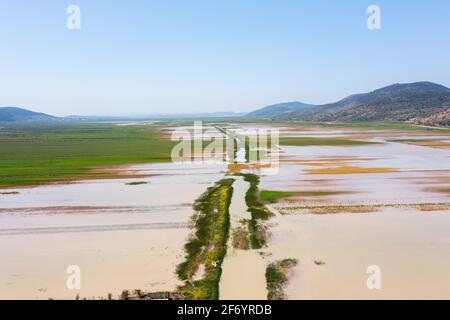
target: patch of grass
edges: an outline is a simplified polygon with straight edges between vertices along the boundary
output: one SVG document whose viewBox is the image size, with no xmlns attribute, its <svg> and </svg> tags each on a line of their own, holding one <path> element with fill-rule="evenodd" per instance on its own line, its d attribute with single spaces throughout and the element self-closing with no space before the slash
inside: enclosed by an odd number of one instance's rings
<svg viewBox="0 0 450 320">
<path fill-rule="evenodd" d="M 181 293 L 185 295 L 187 299 L 202 300 L 217 300 L 219 296 L 219 283 L 222 271 L 221 266 L 226 253 L 227 247 L 226 245 L 229 234 L 230 223 L 229 208 L 233 191 L 232 184 L 235 179 L 222 179 L 198 198 L 194 205 L 196 213 L 193 218 L 193 226 L 195 231 L 185 246 L 186 256 L 185 261 L 177 266 L 177 274 L 180 279 L 185 281 L 185 285 L 179 288 Z M 204 273 L 202 279 L 193 281 L 193 278 L 198 270 L 200 265 L 204 265 Z"/>
<path fill-rule="evenodd" d="M 369 145 L 382 144 L 378 142 L 364 141 L 354 140 L 331 138 L 327 138 L 305 137 L 280 137 L 279 141 L 280 145 L 293 146 L 352 146 L 365 145 Z"/>
<path fill-rule="evenodd" d="M 251 214 L 251 218 L 248 223 L 248 227 L 250 235 L 250 244 L 253 249 L 259 249 L 265 246 L 267 241 L 268 233 L 267 229 L 261 222 L 261 220 L 266 220 L 270 218 L 273 214 L 265 207 L 263 202 L 259 199 L 258 192 L 258 186 L 260 181 L 258 176 L 253 174 L 241 174 L 246 182 L 249 182 L 250 186 L 246 193 L 245 198 L 248 210 Z"/>
<path fill-rule="evenodd" d="M 265 275 L 266 279 L 266 284 L 268 293 L 267 300 L 283 300 L 287 298 L 284 292 L 284 289 L 287 284 L 288 280 L 288 274 L 291 268 L 295 267 L 299 262 L 295 259 L 286 259 L 274 262 L 268 265 Z"/>
<path fill-rule="evenodd" d="M 338 195 L 347 194 L 351 192 L 345 191 L 306 191 L 294 192 L 274 191 L 270 191 L 264 190 L 260 192 L 260 199 L 265 203 L 275 203 L 282 199 L 292 197 L 318 197 L 332 195 Z"/>
<path fill-rule="evenodd" d="M 143 185 L 148 184 L 148 182 L 142 181 L 138 181 L 134 182 L 129 182 L 125 184 L 131 186 L 139 185 Z"/>
<path fill-rule="evenodd" d="M 250 184 L 250 186 L 245 196 L 246 203 L 249 208 L 254 207 L 263 207 L 264 205 L 260 200 L 258 196 L 258 187 L 260 180 L 258 176 L 254 174 L 245 173 L 247 174 L 242 174 L 240 175 L 244 177 L 244 180 Z"/>
<path fill-rule="evenodd" d="M 321 260 L 314 260 L 314 264 L 318 266 L 322 266 L 325 265 L 325 262 Z"/>
<path fill-rule="evenodd" d="M 276 191 L 268 191 L 264 190 L 260 192 L 260 198 L 263 202 L 270 203 L 274 203 L 281 199 L 290 197 L 295 196 L 295 193 L 290 192 Z"/>
<path fill-rule="evenodd" d="M 0 136 L 0 187 L 8 187 L 40 184 L 58 181 L 72 180 L 87 177 L 94 177 L 102 175 L 91 170 L 92 167 L 107 166 L 122 164 L 157 162 L 171 161 L 171 149 L 177 142 L 162 138 L 162 134 L 154 128 L 148 125 L 120 126 L 109 124 L 81 124 L 67 123 L 65 124 L 39 125 L 2 128 Z"/>
</svg>

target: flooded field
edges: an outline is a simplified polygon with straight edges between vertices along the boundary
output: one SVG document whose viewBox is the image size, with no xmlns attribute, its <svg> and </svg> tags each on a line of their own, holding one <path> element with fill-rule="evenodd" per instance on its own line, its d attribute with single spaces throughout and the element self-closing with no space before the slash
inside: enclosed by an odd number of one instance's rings
<svg viewBox="0 0 450 320">
<path fill-rule="evenodd" d="M 291 299 L 448 299 L 450 283 L 449 278 L 450 259 L 449 255 L 450 237 L 448 232 L 450 225 L 449 210 L 429 213 L 414 210 L 388 209 L 377 213 L 332 214 L 326 215 L 304 214 L 288 215 L 276 218 L 278 225 L 273 228 L 273 236 L 271 246 L 275 258 L 289 256 L 300 260 L 286 290 L 287 296 Z M 380 288 L 370 290 L 367 284 L 373 265 L 380 269 Z"/>
<path fill-rule="evenodd" d="M 269 206 L 278 215 L 273 220 L 272 236 L 269 247 L 274 259 L 289 257 L 298 259 L 299 263 L 285 293 L 292 299 L 449 299 L 450 281 L 450 235 L 450 203 L 449 199 L 450 155 L 448 148 L 436 148 L 395 141 L 399 139 L 437 139 L 448 140 L 446 136 L 433 136 L 428 133 L 408 132 L 361 132 L 329 131 L 329 137 L 357 138 L 382 143 L 375 145 L 347 146 L 283 146 L 278 175 L 262 176 L 260 189 L 288 192 L 288 196 Z M 379 287 L 374 288 L 367 284 L 374 266 L 379 274 Z"/>
<path fill-rule="evenodd" d="M 0 189 L 0 298 L 49 299 L 72 299 L 77 295 L 89 298 L 105 297 L 110 293 L 116 298 L 122 290 L 172 291 L 182 284 L 175 271 L 186 255 L 183 248 L 192 233 L 193 203 L 210 187 L 225 177 L 233 178 L 233 192 L 229 208 L 230 232 L 222 265 L 219 286 L 219 299 L 266 299 L 268 292 L 266 268 L 272 263 L 286 259 L 297 261 L 284 288 L 285 297 L 291 299 L 318 299 L 449 298 L 450 286 L 450 155 L 446 133 L 423 130 L 386 130 L 305 126 L 246 124 L 221 124 L 221 128 L 211 125 L 207 136 L 228 135 L 234 139 L 240 139 L 256 130 L 276 128 L 280 133 L 280 144 L 272 147 L 280 158 L 275 164 L 246 165 L 246 146 L 235 151 L 236 163 L 230 163 L 229 154 L 225 162 L 209 161 L 197 164 L 158 163 L 106 168 L 118 172 L 114 179 L 75 181 L 71 183 Z M 258 177 L 259 198 L 274 216 L 260 223 L 269 237 L 263 246 L 253 248 L 247 233 L 240 234 L 242 244 L 235 235 L 243 225 L 254 218 L 249 212 L 248 191 L 252 185 L 239 174 L 251 173 Z M 69 266 L 79 266 L 81 271 L 81 290 L 69 290 L 66 284 Z M 371 288 L 367 284 L 374 269 L 379 271 L 379 287 Z M 169 126 L 159 130 L 169 133 L 179 127 Z M 226 153 L 219 153 L 219 159 L 224 159 Z M 190 139 L 195 140 L 200 137 L 195 133 Z M 202 273 L 203 264 L 196 273 Z"/>
<path fill-rule="evenodd" d="M 167 163 L 135 166 L 128 168 L 151 177 L 145 178 L 87 181 L 28 188 L 12 189 L 19 194 L 0 195 L 0 285 L 0 298 L 7 299 L 21 298 L 32 299 L 64 298 L 73 299 L 77 293 L 82 297 L 106 297 L 109 292 L 116 298 L 125 289 L 131 290 L 138 289 L 150 291 L 174 290 L 178 282 L 174 270 L 183 257 L 183 246 L 189 233 L 188 223 L 193 213 L 192 204 L 201 193 L 223 175 L 223 167 L 216 165 L 203 166 Z M 81 271 L 81 290 L 69 290 L 66 285 L 68 267 L 74 265 L 79 266 Z"/>
</svg>

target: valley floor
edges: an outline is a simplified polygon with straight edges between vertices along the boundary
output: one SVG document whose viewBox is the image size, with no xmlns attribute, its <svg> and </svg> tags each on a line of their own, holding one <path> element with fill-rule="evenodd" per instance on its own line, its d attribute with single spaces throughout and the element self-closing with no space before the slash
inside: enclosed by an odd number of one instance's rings
<svg viewBox="0 0 450 320">
<path fill-rule="evenodd" d="M 225 177 L 234 177 L 234 191 L 230 206 L 231 231 L 223 264 L 218 296 L 224 299 L 267 298 L 268 265 L 288 259 L 297 261 L 286 271 L 287 281 L 280 286 L 286 299 L 380 299 L 403 298 L 410 299 L 449 298 L 450 282 L 450 235 L 450 136 L 447 131 L 422 128 L 333 127 L 329 125 L 242 123 L 220 123 L 223 128 L 240 135 L 262 128 L 277 128 L 280 133 L 279 162 L 273 166 L 229 165 L 225 163 L 179 164 L 169 162 L 107 168 L 117 171 L 113 177 L 31 187 L 5 187 L 0 192 L 0 298 L 46 299 L 51 298 L 73 299 L 77 295 L 89 298 L 105 298 L 109 292 L 116 299 L 122 290 L 173 291 L 184 283 L 177 277 L 176 268 L 186 258 L 183 248 L 192 232 L 193 203 L 206 189 Z M 265 227 L 269 238 L 263 246 L 233 240 L 233 233 L 240 225 L 245 226 L 244 238 L 251 239 L 252 222 L 247 195 L 250 183 L 242 178 L 242 173 L 250 173 L 259 178 L 258 190 L 263 196 L 259 199 L 275 216 L 255 223 Z M 67 287 L 67 267 L 78 265 L 81 271 L 81 288 L 73 291 Z M 379 271 L 380 289 L 374 289 L 367 285 L 374 267 Z M 25 158 L 26 149 L 17 150 L 15 162 Z M 8 172 L 9 181 L 17 180 L 11 167 L 0 172 Z M 2 161 L 3 169 L 10 164 Z"/>
</svg>

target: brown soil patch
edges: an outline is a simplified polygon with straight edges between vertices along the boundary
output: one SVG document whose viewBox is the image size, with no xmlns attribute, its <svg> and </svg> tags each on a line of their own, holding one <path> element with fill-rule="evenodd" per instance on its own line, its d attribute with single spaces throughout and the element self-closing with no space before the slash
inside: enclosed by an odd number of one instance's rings
<svg viewBox="0 0 450 320">
<path fill-rule="evenodd" d="M 310 174 L 357 174 L 378 173 L 387 173 L 396 172 L 398 171 L 392 168 L 369 167 L 346 166 L 342 166 L 338 167 L 325 168 L 315 169 L 310 169 L 304 170 Z"/>
</svg>

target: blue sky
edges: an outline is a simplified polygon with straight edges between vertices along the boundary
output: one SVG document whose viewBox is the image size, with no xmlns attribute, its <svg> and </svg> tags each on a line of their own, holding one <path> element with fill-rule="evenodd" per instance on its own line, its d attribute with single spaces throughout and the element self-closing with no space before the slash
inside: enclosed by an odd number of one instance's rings
<svg viewBox="0 0 450 320">
<path fill-rule="evenodd" d="M 369 91 L 393 83 L 427 80 L 450 86 L 450 0 L 415 1 L 374 1 L 237 0 L 145 0 L 116 1 L 0 0 L 0 106 L 13 105 L 58 115 L 81 114 L 134 114 L 230 111 L 248 111 L 273 103 L 295 100 L 311 103 L 331 102 L 353 93 Z M 382 30 L 371 31 L 366 28 L 366 9 L 371 3 L 381 7 Z M 66 7 L 73 3 L 81 8 L 81 30 L 69 31 L 66 27 Z"/>
</svg>

